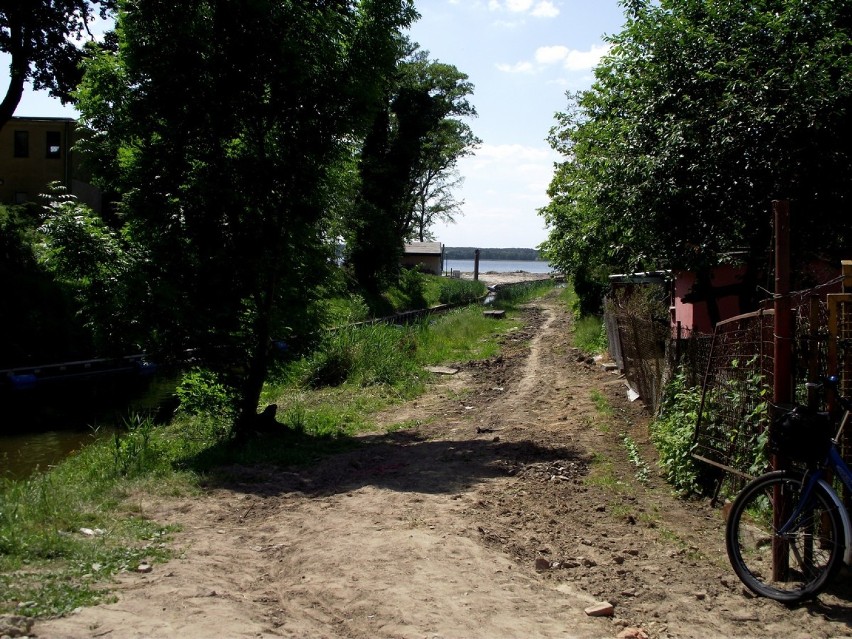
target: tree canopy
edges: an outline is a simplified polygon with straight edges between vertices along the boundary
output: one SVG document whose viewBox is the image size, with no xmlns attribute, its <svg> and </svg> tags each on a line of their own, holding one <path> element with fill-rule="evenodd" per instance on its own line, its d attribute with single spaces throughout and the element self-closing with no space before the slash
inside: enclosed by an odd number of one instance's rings
<svg viewBox="0 0 852 639">
<path fill-rule="evenodd" d="M 377 114 L 358 154 L 359 185 L 351 214 L 352 224 L 347 240 L 348 258 L 360 283 L 372 292 L 397 269 L 405 240 L 416 238 L 425 238 L 431 225 L 442 219 L 451 219 L 458 208 L 451 189 L 459 183 L 454 171 L 459 159 L 471 153 L 479 143 L 465 119 L 477 116 L 475 109 L 467 99 L 474 89 L 467 76 L 454 66 L 429 59 L 429 52 L 421 50 L 417 45 L 410 45 L 410 51 L 399 62 L 382 109 Z"/>
<path fill-rule="evenodd" d="M 35 90 L 46 89 L 65 104 L 73 100 L 72 94 L 83 74 L 79 66 L 84 56 L 84 49 L 80 44 L 88 30 L 88 24 L 97 12 L 104 18 L 114 4 L 114 0 L 13 0 L 0 6 L 0 51 L 10 54 L 9 83 L 0 106 L 0 128 L 12 117 L 22 97 L 25 83 L 31 81 Z"/>
<path fill-rule="evenodd" d="M 118 213 L 135 262 L 135 325 L 146 347 L 165 356 L 184 357 L 188 349 L 205 365 L 229 375 L 239 397 L 237 430 L 244 433 L 253 421 L 273 341 L 312 330 L 311 309 L 335 248 L 324 216 L 330 204 L 334 167 L 345 160 L 350 138 L 362 136 L 382 104 L 400 49 L 401 32 L 415 16 L 409 0 L 363 0 L 356 4 L 307 0 L 200 0 L 191 4 L 166 0 L 120 0 L 116 29 L 118 47 L 89 61 L 79 93 L 81 115 L 92 131 L 87 143 L 102 185 L 119 194 Z"/>
<path fill-rule="evenodd" d="M 621 32 L 609 38 L 611 49 L 596 70 L 592 89 L 569 96 L 569 108 L 558 115 L 549 140 L 566 159 L 558 166 L 549 190 L 551 202 L 541 211 L 551 231 L 543 246 L 551 262 L 582 279 L 593 279 L 616 269 L 696 268 L 716 264 L 728 252 L 744 249 L 753 261 L 766 261 L 771 243 L 771 200 L 790 199 L 793 203 L 793 225 L 798 251 L 833 257 L 850 248 L 852 221 L 848 211 L 852 186 L 852 147 L 852 1 L 816 3 L 805 0 L 733 0 L 725 3 L 700 0 L 624 1 L 626 22 Z"/>
</svg>

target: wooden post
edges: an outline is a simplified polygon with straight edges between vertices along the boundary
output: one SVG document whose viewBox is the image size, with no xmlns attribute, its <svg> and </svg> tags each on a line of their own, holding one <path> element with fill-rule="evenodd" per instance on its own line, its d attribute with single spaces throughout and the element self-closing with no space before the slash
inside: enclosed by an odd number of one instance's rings
<svg viewBox="0 0 852 639">
<path fill-rule="evenodd" d="M 773 385 L 773 400 L 775 404 L 789 404 L 792 397 L 792 324 L 790 310 L 790 213 L 788 201 L 778 200 L 772 202 L 775 230 L 775 295 Z M 773 541 L 773 557 L 772 580 L 783 581 L 788 570 L 788 543 L 774 536 Z M 783 498 L 777 486 L 774 492 L 773 524 L 776 531 L 785 522 L 790 504 L 783 503 Z M 785 461 L 773 455 L 772 466 L 775 470 L 785 465 Z"/>
<path fill-rule="evenodd" d="M 477 248 L 474 255 L 474 275 L 473 277 L 474 281 L 478 281 L 479 267 L 480 250 Z"/>
</svg>

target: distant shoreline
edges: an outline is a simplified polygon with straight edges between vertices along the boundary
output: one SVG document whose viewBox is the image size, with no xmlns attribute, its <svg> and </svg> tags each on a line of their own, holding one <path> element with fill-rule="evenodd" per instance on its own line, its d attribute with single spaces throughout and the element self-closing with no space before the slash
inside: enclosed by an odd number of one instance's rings
<svg viewBox="0 0 852 639">
<path fill-rule="evenodd" d="M 542 261 L 540 253 L 537 249 L 517 248 L 482 248 L 478 249 L 475 247 L 448 247 L 444 246 L 444 259 L 451 260 L 471 260 L 475 259 L 476 251 L 479 250 L 479 258 L 482 260 L 505 261 Z"/>
</svg>

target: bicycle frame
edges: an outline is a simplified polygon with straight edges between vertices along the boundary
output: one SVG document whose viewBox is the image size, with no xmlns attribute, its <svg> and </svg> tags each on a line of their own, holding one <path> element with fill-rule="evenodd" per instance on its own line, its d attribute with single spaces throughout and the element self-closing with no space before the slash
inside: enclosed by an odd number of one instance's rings
<svg viewBox="0 0 852 639">
<path fill-rule="evenodd" d="M 840 497 L 834 489 L 824 478 L 826 469 L 832 469 L 840 479 L 846 489 L 852 492 L 852 469 L 845 463 L 838 450 L 837 443 L 849 416 L 851 407 L 845 397 L 843 401 L 844 414 L 836 435 L 833 439 L 825 462 L 816 469 L 807 471 L 805 475 L 805 486 L 800 499 L 787 521 L 780 527 L 778 534 L 783 537 L 795 524 L 799 516 L 808 502 L 813 491 L 817 485 L 822 486 L 830 497 L 840 517 L 846 541 L 843 560 L 846 565 L 852 565 L 852 521 L 849 514 Z"/>
</svg>

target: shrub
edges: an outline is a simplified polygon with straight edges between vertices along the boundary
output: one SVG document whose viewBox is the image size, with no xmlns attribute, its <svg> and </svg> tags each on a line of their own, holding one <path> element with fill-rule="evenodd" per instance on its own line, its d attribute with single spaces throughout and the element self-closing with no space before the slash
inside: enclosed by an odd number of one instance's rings
<svg viewBox="0 0 852 639">
<path fill-rule="evenodd" d="M 178 411 L 190 415 L 202 415 L 218 417 L 230 417 L 233 412 L 233 396 L 217 374 L 211 371 L 196 368 L 184 374 L 176 389 L 176 394 L 179 401 Z"/>
<path fill-rule="evenodd" d="M 702 493 L 701 469 L 692 455 L 695 446 L 694 433 L 701 401 L 701 387 L 687 387 L 685 375 L 680 371 L 667 384 L 658 415 L 651 425 L 652 440 L 659 453 L 659 463 L 667 479 L 681 495 Z"/>
<path fill-rule="evenodd" d="M 398 287 L 404 299 L 404 310 L 422 309 L 426 307 L 425 291 L 426 285 L 424 279 L 424 275 L 417 269 L 403 269 L 400 276 Z"/>
</svg>

